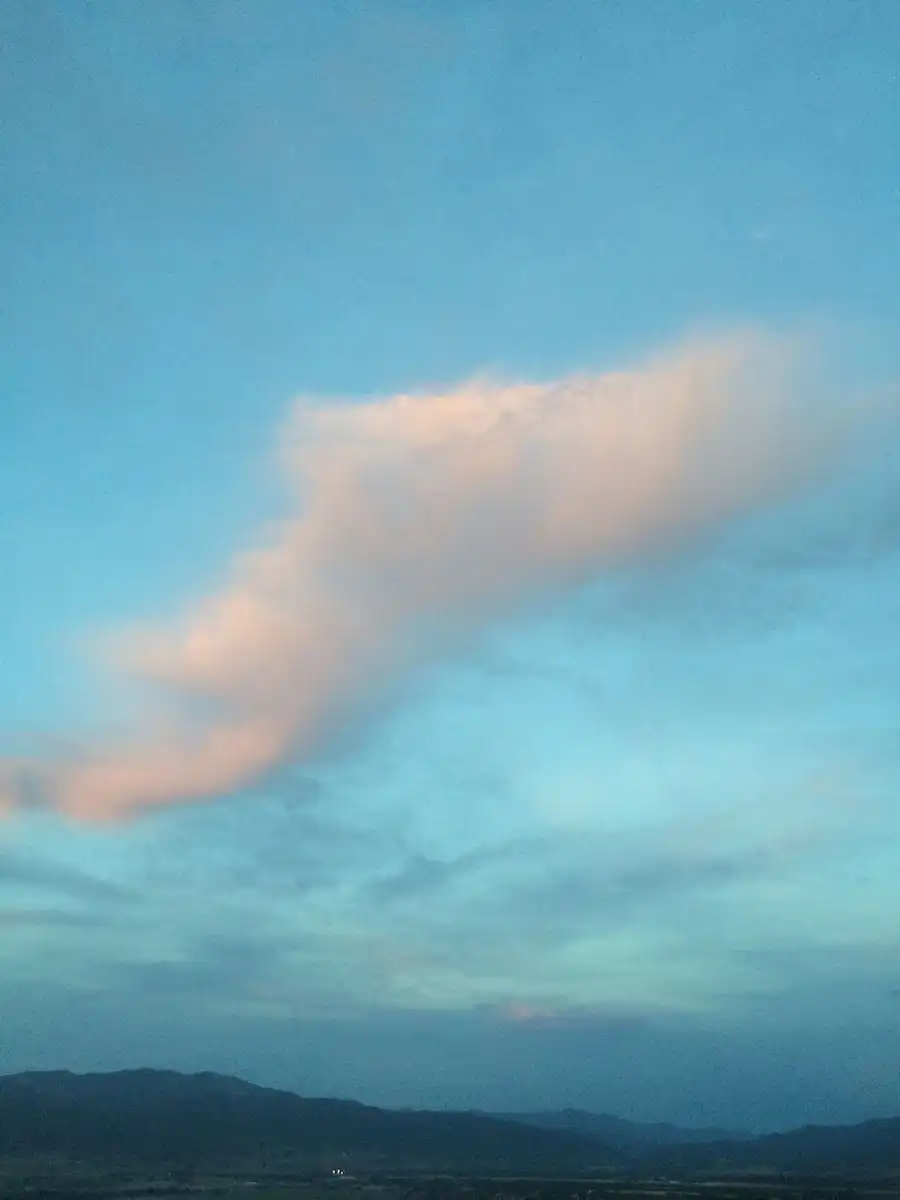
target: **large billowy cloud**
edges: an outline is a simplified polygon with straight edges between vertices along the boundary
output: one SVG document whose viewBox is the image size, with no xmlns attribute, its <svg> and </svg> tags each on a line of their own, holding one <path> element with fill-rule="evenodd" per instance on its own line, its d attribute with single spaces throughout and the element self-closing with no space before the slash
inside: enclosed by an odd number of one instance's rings
<svg viewBox="0 0 900 1200">
<path fill-rule="evenodd" d="M 116 738 L 66 758 L 7 766 L 2 788 L 9 804 L 30 796 L 78 819 L 111 819 L 156 806 L 200 800 L 243 789 L 286 760 L 316 753 L 390 681 L 462 624 L 484 621 L 514 603 L 631 559 L 668 551 L 803 484 L 833 457 L 847 430 L 847 409 L 803 382 L 794 343 L 749 332 L 689 342 L 631 370 L 532 385 L 477 380 L 455 390 L 339 405 L 298 404 L 280 441 L 280 456 L 294 512 L 235 560 L 225 584 L 173 624 L 149 624 L 111 636 L 103 648 L 103 665 L 147 698 L 145 717 L 131 739 Z"/>
</svg>

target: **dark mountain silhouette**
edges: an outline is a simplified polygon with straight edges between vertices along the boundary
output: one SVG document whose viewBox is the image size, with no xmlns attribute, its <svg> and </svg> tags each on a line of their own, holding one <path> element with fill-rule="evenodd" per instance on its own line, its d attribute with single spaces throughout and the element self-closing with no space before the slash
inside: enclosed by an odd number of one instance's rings
<svg viewBox="0 0 900 1200">
<path fill-rule="evenodd" d="M 780 1134 L 696 1142 L 706 1131 L 628 1122 L 616 1117 L 573 1110 L 499 1117 L 476 1113 L 383 1110 L 348 1101 L 304 1098 L 213 1073 L 194 1075 L 144 1069 L 106 1074 L 77 1075 L 67 1072 L 36 1072 L 0 1077 L 0 1156 L 175 1166 L 228 1166 L 288 1172 L 341 1166 L 348 1171 L 366 1168 L 532 1171 L 553 1174 L 621 1166 L 670 1176 L 754 1171 L 817 1174 L 870 1175 L 900 1171 L 900 1118 L 871 1121 L 853 1126 L 810 1126 Z"/>
<path fill-rule="evenodd" d="M 888 1173 L 900 1169 L 900 1117 L 870 1121 L 850 1126 L 807 1126 L 788 1132 L 768 1135 L 748 1141 L 719 1141 L 706 1144 L 684 1145 L 659 1150 L 651 1156 L 654 1169 L 673 1174 L 703 1172 L 766 1170 L 799 1174 L 834 1173 L 848 1175 Z"/>
<path fill-rule="evenodd" d="M 648 1123 L 634 1122 L 608 1114 L 600 1114 L 570 1108 L 562 1110 L 542 1112 L 497 1114 L 505 1120 L 516 1121 L 543 1129 L 568 1132 L 592 1139 L 606 1146 L 610 1146 L 626 1154 L 640 1154 L 654 1147 L 671 1146 L 689 1143 L 751 1140 L 753 1135 L 745 1131 L 710 1128 L 689 1129 L 666 1123 Z"/>
<path fill-rule="evenodd" d="M 540 1130 L 474 1113 L 388 1111 L 348 1101 L 303 1098 L 291 1093 L 258 1087 L 242 1080 L 208 1073 L 193 1075 L 144 1069 L 106 1074 L 75 1075 L 68 1072 L 37 1072 L 0 1077 L 0 1155 L 21 1158 L 45 1157 L 96 1162 L 138 1162 L 179 1165 L 245 1165 L 253 1169 L 294 1170 L 340 1164 L 349 1170 L 359 1167 L 567 1170 L 585 1169 L 615 1162 L 620 1156 L 572 1133 Z"/>
</svg>

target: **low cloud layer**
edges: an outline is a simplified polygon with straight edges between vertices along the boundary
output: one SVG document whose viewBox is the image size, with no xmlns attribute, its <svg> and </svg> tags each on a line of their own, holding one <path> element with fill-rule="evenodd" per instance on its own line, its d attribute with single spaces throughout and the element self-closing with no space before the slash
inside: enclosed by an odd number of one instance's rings
<svg viewBox="0 0 900 1200">
<path fill-rule="evenodd" d="M 403 395 L 350 405 L 298 404 L 281 440 L 280 459 L 296 511 L 235 560 L 225 585 L 172 624 L 150 624 L 113 635 L 103 644 L 102 663 L 142 698 L 144 716 L 135 733 L 54 761 L 8 764 L 0 773 L 0 806 L 37 801 L 78 819 L 111 820 L 146 809 L 215 797 L 248 787 L 288 759 L 310 757 L 377 699 L 388 684 L 452 633 L 541 593 L 628 561 L 667 552 L 801 486 L 832 458 L 847 430 L 844 410 L 801 381 L 794 345 L 751 333 L 692 342 L 632 370 L 540 384 L 502 384 L 480 380 L 446 393 Z"/>
</svg>

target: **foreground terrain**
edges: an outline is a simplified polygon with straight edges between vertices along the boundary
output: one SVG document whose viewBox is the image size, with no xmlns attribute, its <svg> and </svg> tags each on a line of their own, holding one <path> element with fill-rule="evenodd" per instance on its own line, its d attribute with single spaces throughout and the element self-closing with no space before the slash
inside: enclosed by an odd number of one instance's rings
<svg viewBox="0 0 900 1200">
<path fill-rule="evenodd" d="M 838 1178 L 770 1177 L 711 1180 L 643 1180 L 635 1178 L 547 1178 L 399 1175 L 358 1178 L 334 1174 L 306 1177 L 275 1176 L 258 1180 L 236 1175 L 199 1175 L 190 1182 L 168 1175 L 140 1175 L 124 1172 L 104 1173 L 81 1168 L 19 1163 L 9 1164 L 0 1177 L 1 1200 L 187 1200 L 329 1200 L 465 1200 L 888 1200 L 897 1200 L 900 1177 L 862 1182 Z"/>
</svg>

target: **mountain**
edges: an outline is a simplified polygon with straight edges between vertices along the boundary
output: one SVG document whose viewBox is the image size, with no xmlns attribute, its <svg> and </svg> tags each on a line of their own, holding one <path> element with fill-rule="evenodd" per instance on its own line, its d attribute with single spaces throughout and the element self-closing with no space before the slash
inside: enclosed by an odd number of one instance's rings
<svg viewBox="0 0 900 1200">
<path fill-rule="evenodd" d="M 193 1075 L 146 1069 L 80 1076 L 67 1072 L 36 1072 L 0 1077 L 0 1156 L 30 1158 L 50 1156 L 66 1160 L 219 1166 L 242 1164 L 254 1170 L 313 1170 L 339 1163 L 345 1168 L 444 1168 L 561 1171 L 585 1170 L 617 1162 L 617 1153 L 570 1132 L 532 1129 L 516 1123 L 473 1113 L 388 1111 L 348 1101 L 303 1098 L 288 1092 L 259 1087 L 239 1079 L 208 1073 Z"/>
<path fill-rule="evenodd" d="M 688 1129 L 667 1123 L 646 1123 L 634 1122 L 608 1114 L 599 1114 L 572 1108 L 545 1112 L 498 1114 L 505 1120 L 515 1121 L 546 1130 L 563 1131 L 586 1137 L 630 1155 L 644 1153 L 648 1148 L 694 1143 L 749 1140 L 754 1136 L 748 1132 L 713 1128 Z"/>
<path fill-rule="evenodd" d="M 672 1174 L 695 1172 L 764 1170 L 802 1174 L 833 1173 L 858 1176 L 900 1171 L 900 1117 L 870 1121 L 850 1126 L 807 1126 L 788 1132 L 768 1135 L 743 1142 L 721 1141 L 705 1144 L 683 1145 L 659 1150 L 651 1157 L 654 1169 Z"/>
<path fill-rule="evenodd" d="M 615 1149 L 631 1159 L 635 1167 L 652 1175 L 663 1174 L 675 1177 L 692 1174 L 762 1172 L 788 1173 L 804 1175 L 835 1174 L 854 1176 L 885 1174 L 900 1170 L 900 1118 L 870 1121 L 854 1126 L 808 1126 L 783 1133 L 755 1137 L 749 1133 L 709 1129 L 687 1129 L 668 1124 L 639 1124 L 608 1115 L 570 1109 L 544 1113 L 504 1114 L 504 1119 L 519 1121 L 536 1128 L 579 1135 Z"/>
</svg>

